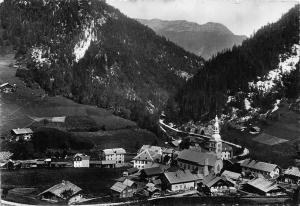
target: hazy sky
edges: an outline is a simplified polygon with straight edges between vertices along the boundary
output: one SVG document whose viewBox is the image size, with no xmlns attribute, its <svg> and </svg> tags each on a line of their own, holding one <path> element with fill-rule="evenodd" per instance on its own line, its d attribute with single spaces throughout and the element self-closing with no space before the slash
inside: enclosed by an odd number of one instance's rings
<svg viewBox="0 0 300 206">
<path fill-rule="evenodd" d="M 236 34 L 243 34 L 249 36 L 255 31 L 257 31 L 262 25 L 276 21 L 286 12 L 296 4 L 299 3 L 299 0 L 107 0 L 107 3 L 115 7 L 128 16 L 132 18 L 143 18 L 148 19 L 157 18 L 165 20 L 185 20 L 200 23 L 198 24 L 203 24 L 207 22 L 216 22 L 221 23 L 228 27 L 233 32 Z"/>
</svg>

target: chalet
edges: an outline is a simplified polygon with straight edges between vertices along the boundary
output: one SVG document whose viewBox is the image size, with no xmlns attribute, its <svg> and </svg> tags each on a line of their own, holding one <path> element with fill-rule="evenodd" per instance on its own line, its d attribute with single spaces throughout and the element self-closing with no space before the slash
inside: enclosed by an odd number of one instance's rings
<svg viewBox="0 0 300 206">
<path fill-rule="evenodd" d="M 177 160 L 178 164 L 178 166 L 184 169 L 187 169 L 193 172 L 198 173 L 204 174 L 205 176 L 213 172 L 216 174 L 220 172 L 223 166 L 223 164 L 222 160 L 218 159 L 215 153 L 206 153 L 194 150 L 187 149 L 180 152 L 179 153 Z"/>
<path fill-rule="evenodd" d="M 269 196 L 274 196 L 283 195 L 283 189 L 279 187 L 276 183 L 277 182 L 270 181 L 260 177 L 247 182 L 243 187 L 243 191 L 247 191 L 246 192 L 260 195 Z"/>
<path fill-rule="evenodd" d="M 74 157 L 73 162 L 74 160 L 74 167 L 77 168 L 83 168 L 83 167 L 85 168 L 90 167 L 90 156 L 83 154 L 77 153 Z"/>
<path fill-rule="evenodd" d="M 160 155 L 162 155 L 163 150 L 164 149 L 158 146 L 147 145 L 143 145 L 139 150 L 138 153 L 140 153 L 145 150 L 151 151 Z"/>
<path fill-rule="evenodd" d="M 123 166 L 125 160 L 125 156 L 126 152 L 125 149 L 121 148 L 113 148 L 111 149 L 104 149 L 103 152 L 103 159 L 107 161 L 115 161 L 116 163 L 116 167 L 121 166 Z"/>
<path fill-rule="evenodd" d="M 230 192 L 230 189 L 233 190 L 235 183 L 232 181 L 223 176 L 222 177 L 214 175 L 215 174 L 211 174 L 209 175 L 204 177 L 201 185 L 202 186 L 202 190 L 204 190 L 203 187 L 207 187 L 207 188 L 210 192 L 210 194 L 215 195 L 217 194 L 220 195 L 226 194 Z"/>
<path fill-rule="evenodd" d="M 4 83 L 0 85 L 0 92 L 6 93 L 10 93 L 15 91 L 16 87 L 15 83 L 14 85 L 9 84 L 11 83 L 5 82 L 7 83 Z"/>
<path fill-rule="evenodd" d="M 241 161 L 240 165 L 242 169 L 243 172 L 250 172 L 263 175 L 266 176 L 268 176 L 272 178 L 278 177 L 281 169 L 275 164 L 267 163 L 249 159 L 244 159 L 246 160 Z"/>
<path fill-rule="evenodd" d="M 161 154 L 158 153 L 152 150 L 146 149 L 144 150 L 142 150 L 138 155 L 133 158 L 134 167 L 140 169 L 146 168 L 145 167 L 145 165 L 149 163 L 158 162 L 160 162 L 161 158 Z"/>
<path fill-rule="evenodd" d="M 141 171 L 141 178 L 143 179 L 155 177 L 162 175 L 164 172 L 164 170 L 159 167 L 154 167 L 150 168 L 146 168 Z"/>
<path fill-rule="evenodd" d="M 13 135 L 13 140 L 17 141 L 22 140 L 28 141 L 31 140 L 33 133 L 33 131 L 29 128 L 18 128 L 16 129 L 12 129 L 11 131 L 12 137 Z"/>
<path fill-rule="evenodd" d="M 196 189 L 197 185 L 196 184 L 197 180 L 196 176 L 192 174 L 189 170 L 177 170 L 179 171 L 171 172 L 165 172 L 163 176 L 162 175 L 162 180 L 164 188 L 169 190 L 174 191 L 187 190 Z"/>
<path fill-rule="evenodd" d="M 38 196 L 43 200 L 44 200 L 55 203 L 63 201 L 65 201 L 74 195 L 75 195 L 82 191 L 82 189 L 74 184 L 68 181 L 64 181 L 64 179 L 62 182 L 56 185 L 55 185 L 39 194 Z"/>
<path fill-rule="evenodd" d="M 284 182 L 294 184 L 296 184 L 300 182 L 300 171 L 298 167 L 289 167 L 289 168 L 285 170 L 283 174 L 283 178 Z"/>
<path fill-rule="evenodd" d="M 113 197 L 124 198 L 133 197 L 133 195 L 136 191 L 134 184 L 135 184 L 134 182 L 128 179 L 126 179 L 123 183 L 121 182 L 117 182 L 109 189 L 111 189 L 112 195 Z"/>
</svg>

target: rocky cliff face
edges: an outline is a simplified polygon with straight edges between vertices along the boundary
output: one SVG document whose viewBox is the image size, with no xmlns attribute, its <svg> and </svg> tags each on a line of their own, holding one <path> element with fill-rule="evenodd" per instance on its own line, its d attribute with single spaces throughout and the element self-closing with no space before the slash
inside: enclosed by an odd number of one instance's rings
<svg viewBox="0 0 300 206">
<path fill-rule="evenodd" d="M 104 1 L 88 0 L 70 0 L 66 1 L 54 0 L 35 1 L 31 0 L 8 0 L 1 3 L 0 10 L 1 26 L 5 31 L 2 36 L 2 41 L 10 41 L 18 51 L 18 55 L 25 60 L 32 76 L 38 83 L 50 93 L 55 94 L 61 94 L 82 103 L 95 104 L 101 107 L 110 108 L 121 115 L 134 120 L 141 121 L 149 114 L 155 114 L 163 107 L 166 101 L 184 82 L 195 74 L 203 66 L 203 59 L 182 49 L 164 38 L 158 36 L 150 29 L 135 20 L 128 18 L 116 9 L 108 5 Z"/>
<path fill-rule="evenodd" d="M 246 36 L 241 36 L 233 34 L 228 28 L 221 24 L 217 23 L 209 22 L 205 24 L 201 25 L 195 23 L 182 20 L 172 21 L 166 21 L 158 19 L 144 20 L 146 19 L 138 19 L 138 21 L 154 30 L 156 33 L 165 37 L 176 44 L 193 53 L 206 59 L 208 59 L 225 49 L 229 49 L 235 45 L 237 46 L 241 44 L 244 39 L 246 39 Z"/>
</svg>

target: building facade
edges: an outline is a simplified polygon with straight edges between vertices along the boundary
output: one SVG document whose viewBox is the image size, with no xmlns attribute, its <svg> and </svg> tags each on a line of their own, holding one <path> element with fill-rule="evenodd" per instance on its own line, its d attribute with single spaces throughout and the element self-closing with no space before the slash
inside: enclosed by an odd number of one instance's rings
<svg viewBox="0 0 300 206">
<path fill-rule="evenodd" d="M 77 168 L 88 168 L 90 165 L 90 156 L 83 154 L 78 153 L 78 154 L 75 155 L 73 161 L 74 159 L 74 167 Z"/>
<path fill-rule="evenodd" d="M 107 161 L 114 161 L 116 162 L 116 166 L 121 165 L 123 165 L 125 161 L 125 156 L 126 152 L 125 149 L 121 148 L 113 148 L 111 149 L 104 149 L 103 152 L 103 159 Z"/>
</svg>

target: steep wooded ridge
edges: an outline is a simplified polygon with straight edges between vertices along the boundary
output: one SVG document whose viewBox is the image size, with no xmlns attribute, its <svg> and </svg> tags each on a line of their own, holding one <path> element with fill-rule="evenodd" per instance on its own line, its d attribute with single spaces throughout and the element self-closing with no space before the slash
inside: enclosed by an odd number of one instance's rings
<svg viewBox="0 0 300 206">
<path fill-rule="evenodd" d="M 163 36 L 187 50 L 206 59 L 208 59 L 225 49 L 228 49 L 235 45 L 237 46 L 241 44 L 243 40 L 245 40 L 247 36 L 237 35 L 233 34 L 228 28 L 223 25 L 219 23 L 209 22 L 205 24 L 201 25 L 196 23 L 183 20 L 169 21 L 157 19 L 152 19 L 148 20 L 144 19 L 136 19 L 141 23 L 148 26 L 152 29 L 158 34 Z"/>
<path fill-rule="evenodd" d="M 114 8 L 102 1 L 92 0 L 69 0 L 65 1 L 57 0 L 6 0 L 2 3 L 0 12 L 1 18 L 1 25 L 5 30 L 2 36 L 2 42 L 8 40 L 15 45 L 19 57 L 24 57 L 31 74 L 40 85 L 50 93 L 55 94 L 61 94 L 82 103 L 94 104 L 106 108 L 111 108 L 118 114 L 124 117 L 141 122 L 151 114 L 156 114 L 164 105 L 170 94 L 174 93 L 179 87 L 202 67 L 204 59 L 188 52 L 162 37 L 156 35 L 152 30 L 136 21 L 127 17 Z"/>
<path fill-rule="evenodd" d="M 185 84 L 183 88 L 179 91 L 176 100 L 178 105 L 170 103 L 169 112 L 174 111 L 179 113 L 181 118 L 198 120 L 206 114 L 213 115 L 219 113 L 244 116 L 248 114 L 254 115 L 261 114 L 273 109 L 282 98 L 296 98 L 299 94 L 299 60 L 300 56 L 299 35 L 299 5 L 296 5 L 284 15 L 275 23 L 269 24 L 263 27 L 259 30 L 250 38 L 245 40 L 241 46 L 233 48 L 218 55 L 212 59 L 206 62 L 204 68 Z"/>
</svg>

